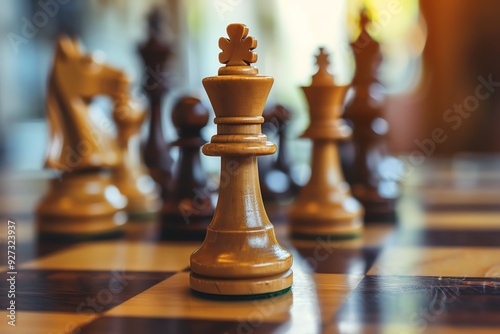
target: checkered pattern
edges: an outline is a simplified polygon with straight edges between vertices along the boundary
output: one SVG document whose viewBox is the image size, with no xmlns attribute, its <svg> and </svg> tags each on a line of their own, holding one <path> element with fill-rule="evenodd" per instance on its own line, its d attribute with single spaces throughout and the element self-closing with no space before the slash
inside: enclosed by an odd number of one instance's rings
<svg viewBox="0 0 500 334">
<path fill-rule="evenodd" d="M 500 326 L 500 182 L 496 175 L 480 168 L 475 174 L 437 164 L 412 177 L 400 203 L 399 223 L 374 223 L 367 225 L 362 237 L 350 240 L 290 240 L 287 235 L 286 221 L 281 217 L 274 221 L 278 238 L 294 255 L 294 284 L 291 292 L 271 299 L 243 301 L 217 301 L 205 299 L 191 293 L 188 282 L 190 254 L 200 242 L 159 241 L 156 221 L 130 223 L 124 238 L 96 241 L 66 242 L 37 240 L 31 207 L 43 190 L 44 182 L 9 178 L 7 188 L 16 192 L 1 193 L 2 247 L 6 249 L 6 220 L 15 220 L 18 227 L 16 300 L 17 320 L 15 328 L 7 325 L 7 287 L 5 283 L 6 250 L 0 251 L 0 268 L 3 272 L 0 287 L 0 333 L 335 333 L 498 333 Z"/>
</svg>

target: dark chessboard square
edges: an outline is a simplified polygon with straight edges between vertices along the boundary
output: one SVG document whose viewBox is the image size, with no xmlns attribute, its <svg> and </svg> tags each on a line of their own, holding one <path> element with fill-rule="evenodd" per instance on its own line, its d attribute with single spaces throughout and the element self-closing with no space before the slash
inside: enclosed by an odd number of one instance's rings
<svg viewBox="0 0 500 334">
<path fill-rule="evenodd" d="M 467 326 L 500 326 L 500 319 L 498 315 L 500 311 L 500 279 L 496 280 L 480 278 L 434 277 L 389 276 L 366 276 L 349 296 L 338 312 L 334 321 L 349 324 L 374 324 L 378 325 L 391 324 L 400 324 L 417 329 L 423 325 L 428 326 L 440 325 Z"/>
<path fill-rule="evenodd" d="M 157 318 L 128 317 L 102 317 L 81 328 L 80 334 L 104 333 L 109 334 L 143 333 L 154 334 L 162 334 L 166 333 L 171 334 L 199 333 L 210 334 L 218 334 L 257 333 L 261 334 L 274 333 L 281 330 L 285 331 L 290 324 L 270 323 L 266 323 L 242 320 L 238 321 L 209 320 L 191 319 Z"/>
<path fill-rule="evenodd" d="M 394 245 L 403 246 L 436 246 L 459 247 L 500 247 L 500 230 L 447 230 L 432 229 L 428 230 L 414 229 L 402 229 L 397 231 L 397 232 L 393 239 Z"/>
<path fill-rule="evenodd" d="M 302 266 L 305 270 L 317 273 L 342 274 L 362 275 L 367 273 L 371 267 L 380 252 L 380 248 L 341 248 L 329 247 L 324 244 L 319 244 L 315 247 L 303 247 L 297 248 L 298 255 L 294 257 L 294 262 Z"/>
<path fill-rule="evenodd" d="M 94 271 L 71 271 L 49 270 L 21 270 L 16 277 L 16 304 L 18 310 L 23 311 L 64 312 L 82 314 L 91 314 L 103 312 L 131 298 L 174 274 L 175 273 L 153 272 Z M 3 297 L 7 295 L 7 286 L 2 285 L 0 292 Z M 5 309 L 7 300 L 2 298 L 0 308 Z"/>
</svg>

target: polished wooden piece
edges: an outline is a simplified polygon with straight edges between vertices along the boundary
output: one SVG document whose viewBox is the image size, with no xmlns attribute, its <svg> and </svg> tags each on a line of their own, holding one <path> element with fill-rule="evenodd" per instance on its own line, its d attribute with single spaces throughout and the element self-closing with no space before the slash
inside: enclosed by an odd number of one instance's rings
<svg viewBox="0 0 500 334">
<path fill-rule="evenodd" d="M 213 106 L 216 117 L 214 121 L 217 125 L 217 134 L 211 138 L 211 142 L 203 146 L 203 153 L 210 156 L 221 156 L 221 177 L 219 197 L 214 217 L 207 230 L 207 234 L 202 246 L 193 253 L 190 260 L 191 273 L 190 278 L 190 288 L 200 292 L 219 295 L 257 295 L 276 292 L 289 288 L 292 284 L 292 254 L 280 245 L 276 239 L 274 229 L 267 216 L 261 197 L 258 175 L 257 155 L 273 154 L 277 148 L 261 133 L 262 115 L 264 105 L 273 83 L 273 77 L 259 76 L 257 68 L 249 65 L 257 60 L 257 56 L 252 50 L 257 46 L 257 41 L 248 35 L 248 28 L 241 24 L 232 24 L 227 27 L 228 39 L 220 37 L 219 44 L 222 50 L 218 59 L 227 66 L 219 68 L 219 76 L 204 78 L 203 84 Z"/>
<path fill-rule="evenodd" d="M 161 30 L 162 18 L 162 14 L 159 8 L 155 8 L 150 14 L 148 20 L 149 33 L 148 39 L 144 44 L 140 46 L 139 51 L 145 66 L 145 70 L 144 77 L 142 82 L 144 91 L 148 97 L 150 105 L 149 122 L 149 131 L 147 140 L 144 147 L 144 161 L 150 171 L 151 176 L 160 186 L 164 199 L 168 191 L 168 185 L 171 177 L 173 161 L 170 155 L 170 150 L 165 138 L 164 128 L 162 122 L 163 99 L 168 92 L 170 85 L 167 68 L 167 62 L 173 54 L 171 47 L 162 38 Z"/>
<path fill-rule="evenodd" d="M 179 146 L 179 158 L 174 166 L 170 189 L 162 208 L 161 213 L 163 232 L 166 238 L 172 237 L 189 238 L 204 237 L 206 229 L 212 219 L 215 208 L 212 202 L 212 193 L 207 184 L 208 177 L 202 167 L 200 159 L 200 148 L 205 142 L 201 137 L 200 132 L 207 124 L 209 117 L 209 111 L 197 98 L 186 96 L 179 99 L 172 110 L 172 121 L 177 130 L 179 137 L 171 146 Z"/>
<path fill-rule="evenodd" d="M 46 195 L 41 199 L 37 208 L 39 228 L 42 233 L 75 235 L 80 236 L 107 233 L 117 230 L 124 221 L 120 211 L 126 205 L 126 199 L 111 182 L 111 170 L 119 166 L 122 157 L 114 139 L 97 124 L 93 122 L 89 115 L 89 101 L 96 95 L 108 95 L 114 99 L 128 90 L 128 81 L 122 72 L 109 66 L 95 62 L 91 56 L 80 52 L 79 43 L 67 37 L 60 37 L 57 43 L 54 62 L 49 82 L 47 105 L 47 117 L 50 131 L 49 146 L 44 167 L 57 170 L 59 174 L 51 183 Z"/>
<path fill-rule="evenodd" d="M 286 134 L 287 123 L 291 117 L 291 113 L 288 108 L 282 105 L 278 104 L 269 109 L 265 110 L 263 116 L 265 120 L 264 126 L 264 133 L 270 135 L 277 135 L 278 144 L 277 157 L 269 156 L 265 156 L 259 159 L 259 175 L 261 182 L 261 190 L 264 201 L 276 201 L 289 200 L 298 193 L 300 186 L 296 183 L 291 174 L 290 159 Z"/>
<path fill-rule="evenodd" d="M 149 175 L 142 161 L 140 146 L 140 134 L 141 126 L 144 120 L 145 112 L 141 110 L 130 101 L 129 95 L 125 94 L 115 99 L 115 107 L 112 115 L 117 127 L 117 138 L 118 144 L 122 157 L 122 163 L 117 166 L 113 171 L 113 181 L 123 195 L 127 197 L 127 204 L 125 209 L 131 218 L 138 218 L 144 215 L 148 215 L 156 213 L 159 209 L 160 205 L 160 190 L 154 181 Z"/>
<path fill-rule="evenodd" d="M 312 236 L 333 235 L 337 237 L 348 237 L 360 234 L 363 228 L 363 209 L 357 200 L 352 197 L 348 184 L 344 180 L 338 153 L 337 141 L 347 139 L 351 134 L 351 130 L 340 117 L 342 112 L 344 98 L 349 86 L 339 86 L 335 85 L 333 76 L 328 73 L 327 68 L 329 63 L 328 56 L 321 47 L 317 57 L 318 71 L 313 77 L 311 86 L 302 87 L 308 102 L 311 122 L 302 136 L 313 140 L 313 149 L 311 163 L 311 177 L 308 183 L 300 192 L 296 200 L 291 207 L 289 213 L 292 234 L 299 236 Z"/>
<path fill-rule="evenodd" d="M 365 221 L 383 221 L 394 220 L 395 204 L 398 193 L 398 180 L 390 170 L 390 164 L 384 167 L 383 163 L 388 161 L 388 151 L 385 141 L 388 130 L 388 124 L 384 117 L 384 97 L 378 77 L 379 66 L 382 62 L 382 56 L 379 43 L 372 38 L 367 29 L 370 22 L 367 13 L 363 11 L 360 18 L 361 32 L 357 40 L 351 45 L 356 63 L 356 69 L 352 84 L 354 91 L 354 97 L 346 106 L 344 117 L 353 127 L 353 134 L 352 141 L 343 143 L 342 149 L 343 153 L 342 157 L 345 176 L 352 189 L 353 196 L 361 202 L 365 209 Z"/>
</svg>

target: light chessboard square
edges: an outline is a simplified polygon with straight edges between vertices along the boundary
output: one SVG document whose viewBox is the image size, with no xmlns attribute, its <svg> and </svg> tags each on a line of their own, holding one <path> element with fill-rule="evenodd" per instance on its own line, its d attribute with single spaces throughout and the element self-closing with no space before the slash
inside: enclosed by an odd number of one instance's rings
<svg viewBox="0 0 500 334">
<path fill-rule="evenodd" d="M 379 256 L 372 267 L 368 272 L 368 275 L 394 275 L 417 276 L 434 276 L 439 277 L 443 276 L 462 277 L 479 277 L 500 278 L 500 248 L 484 247 L 485 248 L 477 247 L 470 248 L 460 247 L 387 247 Z"/>
<path fill-rule="evenodd" d="M 49 269 L 72 270 L 103 270 L 144 271 L 171 272 L 181 271 L 189 266 L 189 259 L 191 254 L 199 245 L 199 243 L 185 243 L 167 242 L 163 243 L 135 242 L 131 242 L 116 240 L 117 241 L 93 242 L 79 244 L 39 259 L 24 264 L 19 267 L 21 269 Z"/>
</svg>

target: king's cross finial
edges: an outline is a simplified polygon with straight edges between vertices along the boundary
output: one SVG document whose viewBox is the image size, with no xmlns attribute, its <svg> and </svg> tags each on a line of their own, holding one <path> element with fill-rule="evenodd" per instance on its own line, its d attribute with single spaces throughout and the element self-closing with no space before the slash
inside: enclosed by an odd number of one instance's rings
<svg viewBox="0 0 500 334">
<path fill-rule="evenodd" d="M 319 67 L 319 70 L 322 71 L 327 71 L 328 66 L 330 63 L 329 59 L 329 55 L 325 52 L 323 47 L 322 47 L 320 48 L 319 49 L 319 53 L 316 57 L 316 62 Z"/>
<path fill-rule="evenodd" d="M 322 46 L 319 49 L 319 53 L 316 57 L 316 63 L 318 66 L 318 71 L 313 77 L 313 85 L 325 85 L 323 84 L 329 85 L 334 83 L 333 77 L 328 71 L 328 67 L 330 64 L 329 55 Z"/>
<path fill-rule="evenodd" d="M 248 36 L 249 29 L 244 24 L 230 24 L 227 28 L 227 32 L 229 39 L 222 37 L 219 40 L 219 46 L 222 51 L 219 55 L 219 61 L 227 66 L 247 66 L 257 61 L 257 54 L 252 51 L 257 47 L 257 40 L 252 37 Z"/>
</svg>

